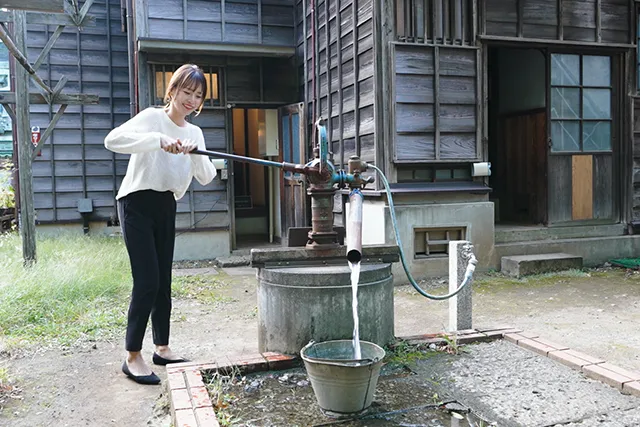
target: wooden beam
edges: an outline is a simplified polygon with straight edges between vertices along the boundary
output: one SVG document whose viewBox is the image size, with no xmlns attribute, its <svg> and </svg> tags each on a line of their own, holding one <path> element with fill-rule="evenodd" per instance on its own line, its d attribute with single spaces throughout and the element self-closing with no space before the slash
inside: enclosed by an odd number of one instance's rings
<svg viewBox="0 0 640 427">
<path fill-rule="evenodd" d="M 64 13 L 64 0 L 0 0 L 0 8 L 26 10 L 30 10 L 42 12 L 60 13 Z"/>
<path fill-rule="evenodd" d="M 2 103 L 2 105 L 10 117 L 14 126 L 17 126 L 17 122 L 15 112 L 11 104 L 6 103 Z"/>
<path fill-rule="evenodd" d="M 30 265 L 36 261 L 36 243 L 35 214 L 33 194 L 32 161 L 33 146 L 31 140 L 29 106 L 29 76 L 25 68 L 16 67 L 15 74 L 15 82 L 17 95 L 16 102 L 18 165 L 18 169 L 20 192 L 20 214 L 19 219 L 22 244 L 23 259 L 26 266 Z M 27 33 L 26 12 L 22 11 L 14 11 L 14 31 L 17 46 L 13 46 L 20 51 L 26 51 L 26 37 Z"/>
<path fill-rule="evenodd" d="M 564 11 L 563 0 L 557 0 L 557 7 L 558 31 L 557 33 L 559 41 L 564 39 L 564 22 L 563 24 L 564 18 Z"/>
<path fill-rule="evenodd" d="M 36 160 L 35 159 L 42 148 L 42 147 L 46 141 L 51 135 L 57 123 L 62 116 L 68 105 L 64 104 L 59 107 L 59 108 L 47 127 L 45 131 L 37 145 L 34 149 L 32 156 L 32 160 Z"/>
<path fill-rule="evenodd" d="M 216 43 L 158 39 L 138 39 L 138 50 L 145 52 L 174 53 L 183 53 L 187 51 L 194 53 L 213 55 L 256 56 L 261 57 L 291 57 L 295 55 L 295 47 L 291 46 L 271 46 L 255 44 L 225 43 Z"/>
<path fill-rule="evenodd" d="M 624 50 L 634 49 L 637 47 L 633 44 L 615 43 L 603 43 L 579 41 L 561 40 L 542 39 L 528 38 L 510 37 L 487 35 L 482 35 L 478 37 L 482 41 L 488 41 L 505 44 L 503 45 L 515 45 L 516 43 L 529 45 L 548 46 L 546 45 L 561 46 L 592 47 L 601 47 Z"/>
<path fill-rule="evenodd" d="M 435 160 L 440 160 L 440 119 L 439 121 L 440 113 L 440 68 L 439 47 L 437 46 L 433 48 L 434 72 L 434 142 Z"/>
<path fill-rule="evenodd" d="M 65 14 L 43 13 L 38 13 L 32 12 L 27 14 L 27 24 L 46 25 L 56 25 L 75 26 L 86 27 L 95 25 L 96 18 L 92 16 L 85 16 L 83 20 L 78 23 L 71 15 Z M 0 22 L 13 22 L 13 18 L 11 12 L 6 12 L 0 11 Z"/>
<path fill-rule="evenodd" d="M 51 104 L 67 104 L 71 105 L 94 104 L 99 104 L 99 98 L 97 95 L 81 94 L 59 94 L 51 99 Z M 15 92 L 0 92 L 0 103 L 5 104 L 15 104 L 17 96 Z M 48 104 L 47 100 L 43 94 L 31 92 L 33 93 L 29 93 L 28 99 L 31 104 Z"/>
<path fill-rule="evenodd" d="M 602 40 L 602 31 L 601 20 L 602 4 L 601 0 L 596 0 L 595 6 L 596 10 L 595 9 L 596 19 L 596 42 L 600 43 Z"/>
<path fill-rule="evenodd" d="M 62 33 L 65 27 L 64 25 L 59 25 L 54 32 L 41 52 L 39 56 L 35 62 L 33 66 L 35 72 L 41 65 L 51 49 L 55 43 Z"/>
<path fill-rule="evenodd" d="M 0 38 L 10 52 L 22 66 L 31 76 L 36 83 L 40 86 L 48 93 L 52 93 L 52 91 L 36 73 L 31 66 L 29 62 L 26 57 L 22 54 L 22 50 L 16 46 L 13 41 L 9 35 L 6 31 L 4 26 L 0 26 Z M 26 51 L 26 46 L 24 50 Z"/>
<path fill-rule="evenodd" d="M 523 37 L 523 29 L 524 7 L 523 0 L 516 0 L 517 14 L 517 36 L 519 37 Z"/>
</svg>

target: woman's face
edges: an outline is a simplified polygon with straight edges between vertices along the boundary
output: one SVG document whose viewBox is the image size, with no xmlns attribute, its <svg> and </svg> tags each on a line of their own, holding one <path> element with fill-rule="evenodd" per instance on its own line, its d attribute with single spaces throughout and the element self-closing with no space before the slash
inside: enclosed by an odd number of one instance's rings
<svg viewBox="0 0 640 427">
<path fill-rule="evenodd" d="M 201 87 L 184 87 L 176 90 L 173 95 L 171 101 L 173 108 L 180 112 L 182 116 L 187 116 L 199 108 L 203 101 L 203 92 Z"/>
</svg>

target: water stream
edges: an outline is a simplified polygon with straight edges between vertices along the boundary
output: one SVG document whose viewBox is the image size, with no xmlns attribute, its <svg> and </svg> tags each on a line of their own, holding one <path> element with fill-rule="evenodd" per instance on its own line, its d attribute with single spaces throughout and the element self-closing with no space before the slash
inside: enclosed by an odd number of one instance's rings
<svg viewBox="0 0 640 427">
<path fill-rule="evenodd" d="M 351 270 L 352 300 L 352 305 L 354 325 L 353 336 L 354 359 L 361 359 L 361 351 L 359 335 L 359 327 L 358 304 L 357 296 L 359 279 L 361 267 L 360 262 L 352 263 L 349 261 L 349 266 Z"/>
</svg>

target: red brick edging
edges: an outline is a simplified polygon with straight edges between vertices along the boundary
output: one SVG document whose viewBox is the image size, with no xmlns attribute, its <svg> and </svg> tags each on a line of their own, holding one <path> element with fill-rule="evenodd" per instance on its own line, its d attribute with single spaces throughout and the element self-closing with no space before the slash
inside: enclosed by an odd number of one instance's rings
<svg viewBox="0 0 640 427">
<path fill-rule="evenodd" d="M 219 427 L 213 406 L 203 380 L 201 370 L 221 370 L 236 368 L 243 374 L 260 371 L 289 369 L 298 362 L 296 357 L 269 352 L 261 354 L 251 355 L 226 360 L 221 363 L 205 363 L 191 362 L 167 365 L 168 388 L 172 418 L 174 427 Z"/>
<path fill-rule="evenodd" d="M 263 371 L 288 369 L 300 362 L 298 357 L 271 352 L 228 359 L 220 363 L 205 363 L 191 362 L 167 365 L 167 372 L 173 427 L 220 427 L 203 380 L 201 370 L 222 370 L 234 368 L 239 370 L 241 374 Z M 443 334 L 427 334 L 398 338 L 411 344 L 444 344 L 453 339 L 459 344 L 465 344 L 503 339 L 582 372 L 588 377 L 614 387 L 626 394 L 631 394 L 640 397 L 640 373 L 625 370 L 600 359 L 595 358 L 542 338 L 537 335 L 509 327 L 483 328 L 463 330 L 449 333 L 446 338 Z"/>
</svg>

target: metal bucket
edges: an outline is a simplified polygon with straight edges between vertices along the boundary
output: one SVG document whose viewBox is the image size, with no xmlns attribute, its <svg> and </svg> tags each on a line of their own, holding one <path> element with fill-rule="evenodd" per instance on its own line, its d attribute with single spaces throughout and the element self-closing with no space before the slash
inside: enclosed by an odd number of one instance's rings
<svg viewBox="0 0 640 427">
<path fill-rule="evenodd" d="M 381 347 L 373 343 L 360 340 L 362 360 L 353 360 L 353 340 L 336 340 L 318 343 L 312 341 L 303 348 L 300 353 L 320 408 L 329 416 L 352 415 L 363 412 L 369 408 L 373 400 L 385 352 Z"/>
</svg>

